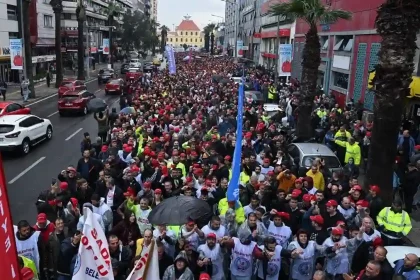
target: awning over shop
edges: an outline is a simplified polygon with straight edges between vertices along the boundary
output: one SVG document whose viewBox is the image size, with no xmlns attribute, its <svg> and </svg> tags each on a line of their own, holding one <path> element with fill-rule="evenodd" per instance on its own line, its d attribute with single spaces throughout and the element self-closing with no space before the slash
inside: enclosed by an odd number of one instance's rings
<svg viewBox="0 0 420 280">
<path fill-rule="evenodd" d="M 51 38 L 38 38 L 36 46 L 46 47 L 50 46 L 54 46 L 55 44 L 55 39 Z"/>
<path fill-rule="evenodd" d="M 416 97 L 420 98 L 420 77 L 414 76 L 412 78 L 413 80 L 410 85 L 410 95 L 406 97 L 411 98 Z M 368 85 L 368 89 L 372 89 L 373 87 L 371 84 L 375 76 L 375 71 L 374 71 L 370 73 L 369 74 Z"/>
</svg>

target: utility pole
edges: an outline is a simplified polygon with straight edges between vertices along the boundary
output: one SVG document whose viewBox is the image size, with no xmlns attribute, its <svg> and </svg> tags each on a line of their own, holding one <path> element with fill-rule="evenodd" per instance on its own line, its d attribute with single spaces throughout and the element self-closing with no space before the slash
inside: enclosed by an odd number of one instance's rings
<svg viewBox="0 0 420 280">
<path fill-rule="evenodd" d="M 237 58 L 238 52 L 238 34 L 239 16 L 239 7 L 238 3 L 234 0 L 236 2 L 229 2 L 234 5 L 235 9 L 235 27 L 234 31 L 235 41 L 235 58 Z"/>
<path fill-rule="evenodd" d="M 87 80 L 91 79 L 90 78 L 90 68 L 89 70 L 90 64 L 90 38 L 89 33 L 90 31 L 89 26 L 87 20 L 86 22 L 86 43 L 87 47 L 86 52 L 86 72 Z"/>
<path fill-rule="evenodd" d="M 25 33 L 24 22 L 23 17 L 24 19 L 24 14 L 23 10 L 24 8 L 23 1 L 25 0 L 21 0 L 20 3 L 20 15 L 21 33 L 22 52 L 22 56 L 25 58 L 26 58 L 25 52 Z M 24 60 L 23 75 L 26 79 L 28 78 L 27 74 L 26 63 L 26 59 Z"/>
<path fill-rule="evenodd" d="M 279 64 L 280 56 L 279 52 L 280 38 L 279 32 L 280 28 L 280 16 L 277 16 L 277 28 L 276 33 L 277 31 L 276 38 L 276 44 L 275 51 L 276 55 L 275 62 L 276 63 L 275 68 L 276 69 L 275 74 L 275 84 L 277 88 L 277 86 L 279 75 Z"/>
</svg>

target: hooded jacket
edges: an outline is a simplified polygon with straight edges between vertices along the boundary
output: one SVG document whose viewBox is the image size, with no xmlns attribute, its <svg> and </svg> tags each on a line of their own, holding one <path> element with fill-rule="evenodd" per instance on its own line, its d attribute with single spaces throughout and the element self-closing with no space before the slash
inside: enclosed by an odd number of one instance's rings
<svg viewBox="0 0 420 280">
<path fill-rule="evenodd" d="M 266 234 L 264 225 L 260 222 L 257 221 L 256 232 L 257 230 L 257 235 L 256 240 L 252 240 L 256 242 L 257 242 L 258 245 L 262 245 Z M 248 225 L 248 220 L 245 220 L 245 221 L 238 229 L 237 233 L 238 237 L 241 236 L 248 236 L 252 234 L 252 232 L 249 226 Z"/>
<path fill-rule="evenodd" d="M 162 280 L 194 280 L 194 276 L 192 272 L 188 267 L 188 263 L 187 258 L 185 251 L 181 251 L 175 259 L 174 264 L 170 266 L 166 269 L 164 274 Z M 175 263 L 180 259 L 184 260 L 186 267 L 184 271 L 181 275 L 180 277 L 176 278 L 176 265 Z"/>
<path fill-rule="evenodd" d="M 99 206 L 97 207 L 93 206 L 93 213 L 99 214 L 102 218 L 105 227 L 109 232 L 112 228 L 113 222 L 113 213 L 111 209 L 105 202 L 105 198 L 101 197 L 100 199 Z"/>
</svg>

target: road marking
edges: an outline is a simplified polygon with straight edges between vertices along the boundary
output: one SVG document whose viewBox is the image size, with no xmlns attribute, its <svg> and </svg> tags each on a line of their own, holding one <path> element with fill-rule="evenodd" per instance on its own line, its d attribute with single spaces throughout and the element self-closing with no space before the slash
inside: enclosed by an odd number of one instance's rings
<svg viewBox="0 0 420 280">
<path fill-rule="evenodd" d="M 29 107 L 33 105 L 41 102 L 51 98 L 57 96 L 57 92 L 56 94 L 53 94 L 42 99 L 36 101 L 26 105 L 24 106 Z"/>
<path fill-rule="evenodd" d="M 84 129 L 82 128 L 80 128 L 68 137 L 64 140 L 67 141 L 69 140 L 82 130 Z"/>
<path fill-rule="evenodd" d="M 12 184 L 22 177 L 23 176 L 33 168 L 46 158 L 47 157 L 42 157 L 39 159 L 31 165 L 24 170 L 11 180 L 7 183 L 9 184 Z"/>
<path fill-rule="evenodd" d="M 55 112 L 47 116 L 47 118 L 48 118 L 58 113 L 58 111 Z"/>
<path fill-rule="evenodd" d="M 94 92 L 97 93 L 101 91 L 103 89 L 99 89 Z"/>
</svg>

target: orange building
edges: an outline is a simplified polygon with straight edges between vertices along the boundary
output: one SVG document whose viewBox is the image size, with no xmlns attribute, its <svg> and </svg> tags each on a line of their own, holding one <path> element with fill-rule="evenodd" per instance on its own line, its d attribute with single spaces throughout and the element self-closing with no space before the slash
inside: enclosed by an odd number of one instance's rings
<svg viewBox="0 0 420 280">
<path fill-rule="evenodd" d="M 176 27 L 175 26 L 175 31 L 168 31 L 167 44 L 176 47 L 181 47 L 185 44 L 188 46 L 196 47 L 200 48 L 204 47 L 204 34 L 191 18 L 190 16 L 185 16 L 181 23 Z"/>
</svg>

